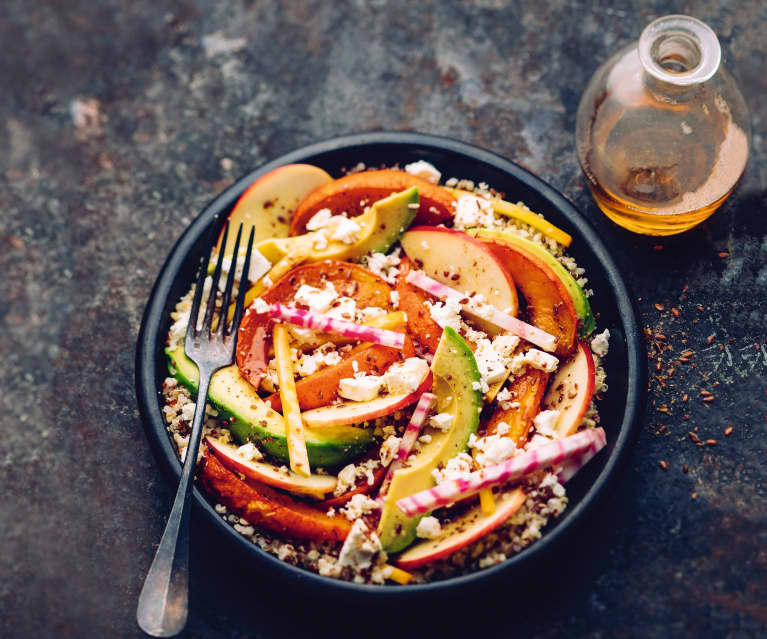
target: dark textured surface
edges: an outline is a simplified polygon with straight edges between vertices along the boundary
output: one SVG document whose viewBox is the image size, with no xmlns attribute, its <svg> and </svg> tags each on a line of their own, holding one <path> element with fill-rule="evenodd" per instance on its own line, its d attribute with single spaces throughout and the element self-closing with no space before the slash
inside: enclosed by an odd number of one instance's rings
<svg viewBox="0 0 767 639">
<path fill-rule="evenodd" d="M 652 383 L 648 415 L 631 464 L 609 504 L 574 543 L 578 554 L 549 585 L 511 584 L 479 608 L 464 603 L 429 612 L 350 609 L 343 601 L 315 604 L 290 597 L 290 587 L 269 583 L 197 525 L 192 593 L 194 608 L 186 636 L 297 636 L 389 633 L 553 637 L 754 637 L 767 635 L 767 434 L 767 168 L 764 143 L 767 115 L 767 10 L 763 3 L 636 3 L 617 10 L 602 4 L 477 0 L 473 2 L 89 2 L 31 3 L 9 0 L 0 23 L 0 102 L 3 118 L 0 152 L 0 357 L 2 443 L 0 447 L 0 637 L 80 637 L 141 636 L 134 623 L 136 598 L 174 492 L 156 466 L 136 413 L 133 383 L 133 348 L 144 303 L 160 265 L 185 222 L 235 176 L 287 150 L 333 135 L 376 129 L 420 130 L 470 141 L 517 160 L 569 195 L 611 243 L 639 299 L 645 326 L 666 336 L 675 353 L 663 353 L 660 375 L 675 367 L 674 377 Z M 573 130 L 578 98 L 594 68 L 613 50 L 637 37 L 646 21 L 670 12 L 687 12 L 708 22 L 720 36 L 727 66 L 739 82 L 752 112 L 753 146 L 747 173 L 736 194 L 709 222 L 679 239 L 656 241 L 631 236 L 605 221 L 589 198 L 574 155 Z M 695 353 L 691 365 L 670 363 L 687 347 Z M 698 448 L 686 434 L 697 426 L 700 439 L 718 443 Z M 714 402 L 701 402 L 700 389 L 714 393 Z"/>
</svg>

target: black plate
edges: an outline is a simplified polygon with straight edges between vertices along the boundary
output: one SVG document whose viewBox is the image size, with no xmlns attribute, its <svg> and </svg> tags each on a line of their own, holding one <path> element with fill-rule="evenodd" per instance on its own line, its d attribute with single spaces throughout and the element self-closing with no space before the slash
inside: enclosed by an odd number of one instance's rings
<svg viewBox="0 0 767 639">
<path fill-rule="evenodd" d="M 353 584 L 324 577 L 290 565 L 265 552 L 237 533 L 216 514 L 210 501 L 198 489 L 194 491 L 194 505 L 224 535 L 273 575 L 336 594 L 390 596 L 443 593 L 459 588 L 529 574 L 585 516 L 625 462 L 644 409 L 647 371 L 640 325 L 632 298 L 613 258 L 589 222 L 560 193 L 523 168 L 491 152 L 451 139 L 415 133 L 371 133 L 332 139 L 287 154 L 246 175 L 212 201 L 181 235 L 161 270 L 146 307 L 138 340 L 136 358 L 136 379 L 138 403 L 146 431 L 164 469 L 177 479 L 182 469 L 166 430 L 161 410 L 161 382 L 168 375 L 163 346 L 171 322 L 169 314 L 178 299 L 190 288 L 210 224 L 221 225 L 242 192 L 257 178 L 284 164 L 302 162 L 320 166 L 334 176 L 341 176 L 343 168 L 362 162 L 369 166 L 401 164 L 422 159 L 433 163 L 445 177 L 455 176 L 485 182 L 503 193 L 512 201 L 520 200 L 574 237 L 570 253 L 585 270 L 595 294 L 591 300 L 600 330 L 610 329 L 610 350 L 605 362 L 610 390 L 600 405 L 601 422 L 607 433 L 608 446 L 568 484 L 569 507 L 546 531 L 542 539 L 501 564 L 467 575 L 424 585 L 408 586 L 374 586 Z"/>
</svg>

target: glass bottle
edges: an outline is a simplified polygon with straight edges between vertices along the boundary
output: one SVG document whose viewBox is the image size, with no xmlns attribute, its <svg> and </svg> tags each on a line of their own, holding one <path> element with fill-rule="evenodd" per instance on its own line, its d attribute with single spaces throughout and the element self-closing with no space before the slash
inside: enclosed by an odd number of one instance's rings
<svg viewBox="0 0 767 639">
<path fill-rule="evenodd" d="M 685 231 L 709 217 L 732 192 L 746 165 L 750 131 L 748 111 L 743 98 L 734 81 L 721 65 L 721 49 L 715 33 L 701 21 L 684 15 L 670 15 L 655 20 L 644 29 L 638 42 L 618 51 L 596 71 L 582 97 L 577 114 L 576 139 L 578 158 L 592 193 L 601 210 L 614 222 L 635 232 L 652 235 L 669 235 Z"/>
</svg>

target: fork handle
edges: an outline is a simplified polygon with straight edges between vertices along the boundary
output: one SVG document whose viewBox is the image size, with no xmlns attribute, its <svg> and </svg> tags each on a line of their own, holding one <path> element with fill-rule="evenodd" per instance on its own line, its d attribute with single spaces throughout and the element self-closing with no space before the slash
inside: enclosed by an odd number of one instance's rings
<svg viewBox="0 0 767 639">
<path fill-rule="evenodd" d="M 196 406 L 181 477 L 171 512 L 151 566 L 140 593 L 137 611 L 137 622 L 142 630 L 153 637 L 169 637 L 177 635 L 184 627 L 188 616 L 189 546 L 189 527 L 190 497 L 195 467 L 199 448 L 207 398 L 212 371 L 200 370 Z"/>
</svg>

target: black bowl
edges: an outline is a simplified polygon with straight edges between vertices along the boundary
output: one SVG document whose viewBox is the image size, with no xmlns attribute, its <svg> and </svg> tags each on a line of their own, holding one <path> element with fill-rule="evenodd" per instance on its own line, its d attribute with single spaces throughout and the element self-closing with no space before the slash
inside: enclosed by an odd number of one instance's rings
<svg viewBox="0 0 767 639">
<path fill-rule="evenodd" d="M 586 271 L 595 296 L 591 299 L 599 330 L 610 329 L 610 350 L 605 362 L 610 390 L 600 405 L 601 422 L 607 433 L 607 446 L 567 486 L 570 503 L 565 513 L 549 526 L 540 540 L 503 563 L 471 574 L 424 585 L 406 586 L 375 586 L 354 584 L 324 577 L 290 565 L 265 552 L 232 529 L 214 510 L 210 500 L 195 488 L 194 505 L 224 535 L 273 576 L 308 585 L 329 594 L 395 597 L 445 593 L 469 586 L 486 586 L 490 581 L 530 575 L 592 509 L 626 460 L 644 410 L 647 374 L 641 329 L 633 299 L 610 253 L 590 223 L 560 193 L 520 166 L 488 151 L 451 139 L 415 133 L 369 133 L 333 139 L 293 151 L 244 176 L 212 201 L 187 228 L 177 242 L 161 270 L 144 313 L 136 354 L 136 379 L 138 403 L 146 431 L 164 469 L 177 479 L 182 469 L 166 430 L 161 410 L 161 384 L 168 372 L 163 347 L 170 323 L 169 313 L 179 298 L 189 289 L 211 225 L 221 225 L 243 191 L 256 179 L 279 166 L 300 161 L 320 166 L 336 177 L 360 161 L 369 166 L 401 164 L 422 159 L 433 163 L 445 177 L 455 176 L 489 184 L 512 201 L 520 200 L 574 237 L 570 253 Z"/>
</svg>

